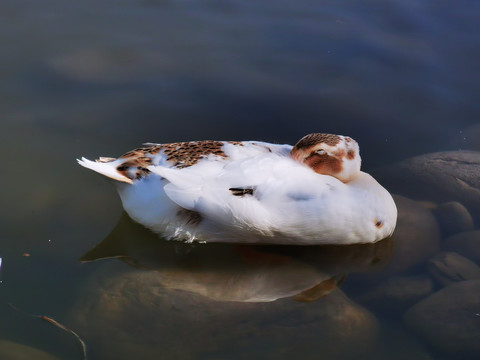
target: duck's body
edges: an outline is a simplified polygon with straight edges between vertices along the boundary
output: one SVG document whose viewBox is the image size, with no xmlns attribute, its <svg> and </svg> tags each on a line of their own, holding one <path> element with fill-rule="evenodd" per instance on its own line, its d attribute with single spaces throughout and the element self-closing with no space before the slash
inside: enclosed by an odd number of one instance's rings
<svg viewBox="0 0 480 360">
<path fill-rule="evenodd" d="M 346 244 L 375 242 L 391 235 L 396 224 L 396 207 L 389 193 L 369 175 L 360 171 L 360 159 L 356 142 L 349 138 L 323 134 L 312 134 L 302 139 L 295 147 L 248 141 L 242 142 L 209 141 L 167 144 L 151 144 L 126 154 L 117 159 L 101 158 L 95 162 L 83 159 L 78 162 L 84 166 L 118 181 L 117 186 L 125 210 L 136 221 L 167 238 L 188 241 L 293 244 Z"/>
</svg>

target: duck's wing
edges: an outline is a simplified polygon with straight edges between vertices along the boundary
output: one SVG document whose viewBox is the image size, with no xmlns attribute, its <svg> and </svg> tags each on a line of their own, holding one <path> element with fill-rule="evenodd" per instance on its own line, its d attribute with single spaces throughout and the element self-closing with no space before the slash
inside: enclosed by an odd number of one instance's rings
<svg viewBox="0 0 480 360">
<path fill-rule="evenodd" d="M 255 228 L 263 233 L 271 232 L 284 219 L 295 217 L 295 213 L 298 206 L 302 208 L 308 203 L 316 203 L 316 199 L 322 196 L 330 185 L 326 182 L 320 182 L 317 174 L 280 153 L 270 152 L 265 152 L 253 157 L 233 158 L 228 161 L 220 162 L 201 161 L 197 165 L 184 169 L 178 169 L 152 166 L 147 168 L 170 182 L 164 187 L 165 192 L 170 199 L 181 207 L 197 212 L 204 218 L 209 219 L 218 224 L 242 228 Z M 331 178 L 334 183 L 336 178 Z"/>
<path fill-rule="evenodd" d="M 114 180 L 132 184 L 135 180 L 139 180 L 149 175 L 150 171 L 148 167 L 152 166 L 166 168 L 182 169 L 197 165 L 200 160 L 220 161 L 227 159 L 242 159 L 254 157 L 264 153 L 273 153 L 287 155 L 291 149 L 291 145 L 278 145 L 261 142 L 247 141 L 242 142 L 206 140 L 202 141 L 182 142 L 165 144 L 145 143 L 143 147 L 128 152 L 117 158 L 101 157 L 94 161 L 84 158 L 77 160 L 79 164 Z"/>
<path fill-rule="evenodd" d="M 196 165 L 200 160 L 208 157 L 212 160 L 219 160 L 229 158 L 223 149 L 227 146 L 232 153 L 243 153 L 234 148 L 238 146 L 243 148 L 242 142 L 222 141 L 207 141 L 198 141 L 161 144 L 147 143 L 142 147 L 128 152 L 117 158 L 105 157 L 101 157 L 94 161 L 84 158 L 77 160 L 79 164 L 112 179 L 130 184 L 149 175 L 148 167 L 154 165 L 169 168 L 181 169 Z"/>
</svg>

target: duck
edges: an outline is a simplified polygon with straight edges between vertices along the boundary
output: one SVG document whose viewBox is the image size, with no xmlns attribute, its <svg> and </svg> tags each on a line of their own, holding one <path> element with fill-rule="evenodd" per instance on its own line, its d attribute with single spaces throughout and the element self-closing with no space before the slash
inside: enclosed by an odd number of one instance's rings
<svg viewBox="0 0 480 360">
<path fill-rule="evenodd" d="M 114 181 L 125 211 L 131 218 L 165 239 L 192 242 L 246 243 L 292 245 L 308 245 L 373 243 L 391 236 L 396 226 L 397 212 L 395 203 L 390 193 L 369 174 L 360 170 L 361 160 L 358 142 L 348 136 L 323 133 L 312 133 L 301 138 L 295 145 L 270 143 L 258 141 L 193 141 L 162 144 L 148 143 L 117 158 L 101 157 L 94 161 L 85 158 L 77 159 L 79 164 Z"/>
</svg>

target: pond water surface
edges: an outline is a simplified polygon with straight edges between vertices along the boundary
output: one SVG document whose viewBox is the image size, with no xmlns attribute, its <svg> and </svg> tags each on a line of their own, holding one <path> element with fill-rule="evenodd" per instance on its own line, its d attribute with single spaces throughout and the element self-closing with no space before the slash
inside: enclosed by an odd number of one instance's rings
<svg viewBox="0 0 480 360">
<path fill-rule="evenodd" d="M 4 158 L 2 178 L 0 230 L 0 355 L 1 359 L 82 359 L 82 349 L 74 336 L 47 322 L 20 312 L 51 317 L 78 333 L 86 341 L 89 359 L 364 359 L 443 359 L 480 357 L 480 234 L 474 231 L 479 223 L 480 105 L 480 29 L 478 25 L 479 1 L 273 1 L 110 1 L 1 1 L 0 6 L 2 49 L 0 59 L 0 145 Z M 146 142 L 171 142 L 208 139 L 229 140 L 256 140 L 291 144 L 312 131 L 350 135 L 360 143 L 363 169 L 374 174 L 394 194 L 399 210 L 399 223 L 394 237 L 375 244 L 344 247 L 257 247 L 171 243 L 162 240 L 128 219 L 111 183 L 78 166 L 75 158 L 119 155 Z M 401 164 L 396 162 L 437 151 L 450 151 Z"/>
</svg>

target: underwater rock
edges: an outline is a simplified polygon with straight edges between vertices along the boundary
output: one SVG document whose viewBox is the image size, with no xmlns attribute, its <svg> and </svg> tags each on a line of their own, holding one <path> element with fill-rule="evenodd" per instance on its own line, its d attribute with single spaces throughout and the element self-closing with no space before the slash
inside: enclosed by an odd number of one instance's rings
<svg viewBox="0 0 480 360">
<path fill-rule="evenodd" d="M 377 359 L 400 360 L 434 360 L 434 359 L 424 344 L 420 342 L 416 336 L 403 326 L 402 322 L 396 321 L 394 322 L 389 322 L 388 326 L 383 326 L 381 332 L 381 337 L 378 342 L 378 349 L 375 353 L 364 359 Z M 403 312 L 398 315 L 402 316 Z M 359 358 L 354 360 L 361 360 Z"/>
<path fill-rule="evenodd" d="M 452 284 L 450 283 L 468 280 L 480 280 L 480 267 L 468 259 L 454 252 L 445 252 L 436 255 L 428 261 L 428 271 L 438 283 L 444 286 Z"/>
<path fill-rule="evenodd" d="M 0 340 L 0 359 L 5 360 L 33 360 L 31 359 L 40 360 L 59 360 L 58 358 L 45 352 L 26 345 L 21 344 L 6 340 Z"/>
<path fill-rule="evenodd" d="M 415 201 L 406 198 L 395 194 L 394 199 L 398 209 L 398 217 L 396 230 L 393 235 L 394 249 L 393 257 L 381 272 L 381 275 L 385 277 L 400 273 L 424 261 L 440 250 L 440 234 L 437 222 L 431 212 Z"/>
<path fill-rule="evenodd" d="M 450 237 L 445 240 L 444 248 L 450 251 L 454 251 L 469 259 L 474 261 L 478 264 L 480 264 L 480 231 L 476 230 L 477 231 L 472 231 L 460 233 Z"/>
<path fill-rule="evenodd" d="M 437 207 L 432 209 L 433 213 L 436 217 L 438 221 L 440 227 L 443 234 L 447 235 L 447 236 L 466 231 L 470 231 L 474 229 L 474 224 L 473 219 L 469 211 L 460 203 L 456 201 L 453 201 L 442 204 Z"/>
<path fill-rule="evenodd" d="M 403 310 L 411 306 L 432 293 L 434 288 L 432 279 L 427 276 L 395 276 L 380 282 L 377 286 L 375 286 L 365 293 L 355 298 L 360 303 L 368 305 L 369 308 L 386 312 L 397 314 Z"/>
<path fill-rule="evenodd" d="M 480 293 L 480 280 L 469 280 L 452 284 L 433 294 L 415 305 L 406 312 L 404 318 L 405 324 L 435 349 L 448 354 L 456 359 L 480 359 L 480 319 L 479 315 Z"/>
<path fill-rule="evenodd" d="M 216 293 L 216 300 L 202 295 L 215 279 L 213 274 L 207 282 L 194 284 L 190 281 L 189 290 L 179 290 L 165 287 L 165 279 L 156 271 L 122 271 L 113 276 L 111 266 L 107 270 L 108 276 L 95 276 L 78 303 L 71 312 L 75 328 L 87 335 L 85 340 L 93 351 L 101 358 L 129 359 L 136 358 L 155 358 L 160 352 L 163 358 L 195 359 L 204 356 L 211 358 L 222 358 L 227 354 L 229 359 L 263 358 L 290 359 L 294 356 L 304 359 L 317 359 L 320 352 L 328 358 L 334 355 L 355 358 L 372 350 L 377 341 L 378 325 L 376 318 L 368 311 L 352 301 L 339 290 L 332 288 L 328 295 L 310 303 L 310 298 L 299 301 L 287 298 L 269 302 L 219 301 L 220 295 Z M 229 289 L 226 283 L 223 290 L 228 294 Z"/>
<path fill-rule="evenodd" d="M 480 166 L 480 152 L 472 151 L 450 151 L 425 154 L 402 161 L 385 169 L 378 174 L 378 180 L 392 191 L 420 200 L 430 200 L 438 202 L 458 201 L 474 212 L 472 215 L 479 217 L 475 212 L 480 212 L 480 176 L 478 176 L 478 170 Z"/>
</svg>

